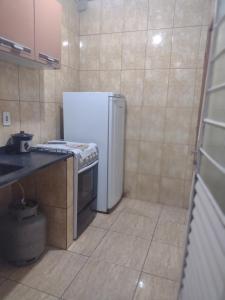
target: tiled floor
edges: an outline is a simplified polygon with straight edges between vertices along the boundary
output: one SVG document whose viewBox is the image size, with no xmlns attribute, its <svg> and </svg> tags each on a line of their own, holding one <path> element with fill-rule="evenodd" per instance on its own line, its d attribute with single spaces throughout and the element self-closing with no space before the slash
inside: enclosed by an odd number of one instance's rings
<svg viewBox="0 0 225 300">
<path fill-rule="evenodd" d="M 183 250 L 186 221 L 186 210 L 130 199 L 123 199 L 119 206 L 109 215 L 99 214 L 89 227 L 78 240 L 74 242 L 68 251 L 53 249 L 48 249 L 43 257 L 35 264 L 27 267 L 15 268 L 0 261 L 0 299 L 21 300 L 51 300 L 55 299 L 80 300 L 176 300 Z"/>
</svg>

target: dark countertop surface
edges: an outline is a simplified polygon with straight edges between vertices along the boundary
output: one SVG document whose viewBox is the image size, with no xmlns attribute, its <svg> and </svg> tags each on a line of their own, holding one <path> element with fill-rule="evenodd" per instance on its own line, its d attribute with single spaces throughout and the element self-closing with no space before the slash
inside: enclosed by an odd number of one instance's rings
<svg viewBox="0 0 225 300">
<path fill-rule="evenodd" d="M 11 172 L 5 175 L 0 175 L 0 187 L 5 186 L 31 174 L 36 171 L 43 168 L 62 160 L 64 160 L 72 156 L 72 154 L 56 153 L 41 152 L 33 151 L 29 153 L 19 154 L 10 154 L 5 152 L 5 148 L 1 146 L 0 151 L 0 164 L 12 165 L 21 166 L 22 168 Z"/>
</svg>

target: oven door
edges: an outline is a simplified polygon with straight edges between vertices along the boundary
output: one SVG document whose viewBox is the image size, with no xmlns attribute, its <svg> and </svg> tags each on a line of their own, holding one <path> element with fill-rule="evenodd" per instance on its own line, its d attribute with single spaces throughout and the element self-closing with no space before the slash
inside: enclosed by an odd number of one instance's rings
<svg viewBox="0 0 225 300">
<path fill-rule="evenodd" d="M 97 196 L 97 192 L 98 174 L 98 161 L 95 161 L 95 162 L 88 166 L 78 172 L 78 214 L 95 200 Z"/>
</svg>

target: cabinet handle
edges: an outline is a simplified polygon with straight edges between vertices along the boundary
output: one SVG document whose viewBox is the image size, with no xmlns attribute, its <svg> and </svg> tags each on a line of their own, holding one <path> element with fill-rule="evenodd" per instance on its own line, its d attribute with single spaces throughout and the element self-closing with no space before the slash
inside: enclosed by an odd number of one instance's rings
<svg viewBox="0 0 225 300">
<path fill-rule="evenodd" d="M 5 38 L 1 36 L 0 37 L 0 46 L 2 43 L 5 47 L 6 46 L 10 47 L 20 52 L 22 52 L 22 51 L 30 54 L 31 52 L 31 48 L 28 47 L 23 45 L 10 40 Z"/>
<path fill-rule="evenodd" d="M 56 64 L 54 63 L 59 64 L 59 60 L 53 57 L 51 57 L 43 53 L 39 53 L 39 57 L 42 59 L 46 60 L 49 64 Z"/>
</svg>

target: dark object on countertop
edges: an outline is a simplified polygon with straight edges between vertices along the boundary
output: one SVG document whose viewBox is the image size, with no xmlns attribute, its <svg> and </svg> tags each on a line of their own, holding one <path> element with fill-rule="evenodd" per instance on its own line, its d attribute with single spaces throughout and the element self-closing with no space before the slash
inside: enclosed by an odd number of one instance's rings
<svg viewBox="0 0 225 300">
<path fill-rule="evenodd" d="M 25 202 L 14 202 L 10 204 L 9 209 L 8 215 L 4 216 L 0 221 L 0 230 L 1 248 L 2 256 L 9 262 L 13 264 L 18 266 L 30 264 L 36 261 L 41 255 L 44 252 L 46 244 L 46 219 L 44 215 L 39 211 L 37 202 L 33 200 L 28 200 Z"/>
<path fill-rule="evenodd" d="M 7 143 L 6 147 L 6 151 L 9 153 L 29 153 L 31 150 L 31 146 L 33 135 L 28 133 L 23 132 L 25 131 L 20 131 L 19 133 L 13 134 L 11 136 Z"/>
</svg>

